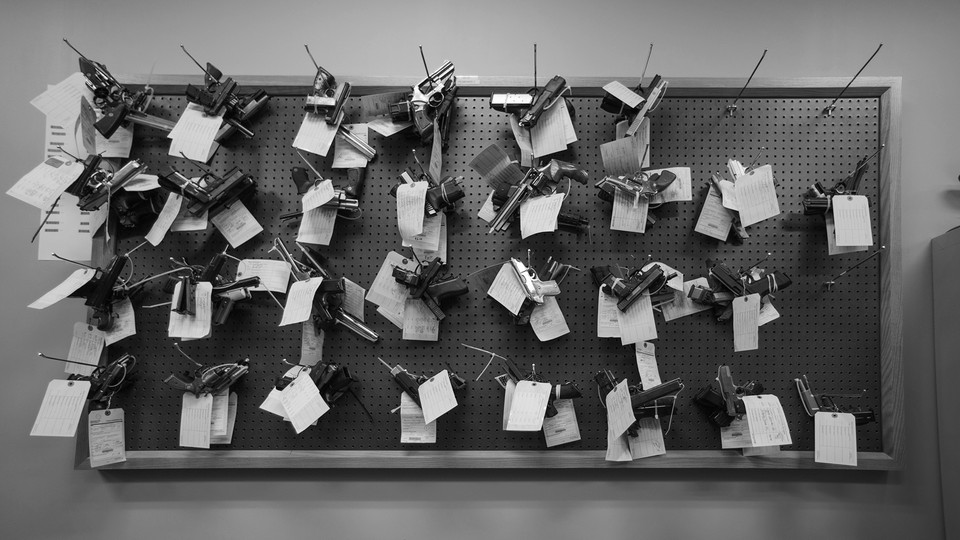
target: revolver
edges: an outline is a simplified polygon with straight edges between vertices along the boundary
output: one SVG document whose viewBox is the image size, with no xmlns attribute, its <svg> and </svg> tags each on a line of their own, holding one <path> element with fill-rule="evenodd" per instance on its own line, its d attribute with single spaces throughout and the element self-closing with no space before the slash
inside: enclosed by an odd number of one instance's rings
<svg viewBox="0 0 960 540">
<path fill-rule="evenodd" d="M 176 123 L 146 113 L 153 98 L 153 89 L 147 84 L 142 91 L 133 92 L 119 83 L 115 77 L 109 72 L 104 64 L 86 58 L 64 38 L 65 43 L 79 55 L 80 70 L 86 80 L 86 85 L 94 92 L 94 104 L 103 114 L 102 118 L 95 123 L 95 128 L 105 138 L 110 139 L 119 127 L 127 123 L 132 123 L 151 127 L 169 133 Z"/>
<path fill-rule="evenodd" d="M 630 272 L 626 278 L 620 278 L 615 275 L 614 270 L 611 266 L 599 266 L 590 268 L 593 282 L 606 294 L 616 296 L 618 300 L 617 306 L 620 311 L 625 312 L 646 292 L 650 294 L 652 303 L 657 304 L 667 301 L 673 301 L 673 289 L 663 290 L 668 281 L 677 275 L 676 274 L 666 275 L 659 264 L 651 264 L 647 270 L 637 269 Z"/>
<path fill-rule="evenodd" d="M 87 399 L 91 401 L 91 406 L 99 409 L 108 408 L 115 394 L 121 390 L 125 384 L 130 382 L 127 377 L 136 365 L 136 358 L 128 353 L 124 354 L 105 365 L 96 367 L 90 375 L 71 374 L 67 380 L 84 381 L 89 381 L 91 384 Z"/>
<path fill-rule="evenodd" d="M 252 138 L 255 134 L 245 125 L 266 106 L 269 97 L 264 90 L 259 89 L 248 95 L 243 96 L 239 95 L 240 87 L 230 76 L 221 82 L 223 73 L 209 62 L 203 67 L 181 44 L 181 48 L 204 73 L 204 85 L 200 87 L 189 84 L 186 89 L 187 100 L 203 107 L 205 114 L 213 116 L 222 115 L 225 123 L 216 136 L 215 141 L 221 144 L 238 131 L 246 138 Z"/>
<path fill-rule="evenodd" d="M 814 183 L 805 194 L 802 203 L 805 215 L 825 215 L 830 209 L 832 196 L 857 194 L 860 184 L 865 174 L 869 169 L 869 161 L 877 155 L 885 145 L 881 146 L 875 153 L 858 161 L 855 171 L 851 174 L 837 182 L 829 191 L 819 182 Z"/>
<path fill-rule="evenodd" d="M 694 397 L 694 401 L 706 411 L 711 421 L 719 427 L 725 427 L 730 425 L 734 419 L 742 417 L 746 412 L 745 406 L 742 399 L 744 396 L 761 394 L 764 390 L 763 384 L 755 381 L 751 381 L 742 386 L 734 384 L 729 366 L 723 365 L 718 368 L 718 375 L 715 381 L 717 385 L 710 384 L 702 388 Z"/>
<path fill-rule="evenodd" d="M 401 267 L 394 267 L 392 273 L 394 280 L 410 288 L 410 298 L 422 300 L 438 320 L 443 320 L 445 315 L 440 306 L 441 302 L 447 299 L 461 296 L 470 292 L 467 285 L 460 277 L 440 276 L 446 266 L 439 257 L 435 258 L 417 271 L 407 270 Z"/>
<path fill-rule="evenodd" d="M 237 200 L 247 200 L 256 190 L 256 181 L 236 167 L 230 169 L 222 178 L 207 169 L 197 182 L 191 181 L 172 166 L 168 166 L 164 174 L 159 175 L 158 181 L 161 186 L 173 193 L 182 194 L 187 200 L 187 212 L 193 216 L 199 216 L 206 212 L 215 215 Z"/>
<path fill-rule="evenodd" d="M 538 195 L 548 195 L 554 193 L 557 183 L 564 178 L 569 178 L 581 184 L 586 184 L 588 179 L 587 172 L 569 163 L 553 159 L 546 166 L 530 168 L 522 180 L 516 185 L 510 186 L 506 185 L 499 187 L 491 186 L 501 192 L 500 197 L 504 202 L 500 204 L 495 217 L 491 222 L 490 234 L 496 231 L 505 231 L 519 211 L 520 206 L 528 197 Z M 495 202 L 498 197 L 495 192 L 494 198 Z"/>
<path fill-rule="evenodd" d="M 566 80 L 557 74 L 545 86 L 539 89 L 532 89 L 524 94 L 496 93 L 492 94 L 490 100 L 490 107 L 501 112 L 514 113 L 520 114 L 519 125 L 528 129 L 535 126 L 543 112 L 554 104 L 567 88 Z M 568 107 L 573 115 L 572 105 L 568 103 Z"/>
<path fill-rule="evenodd" d="M 583 397 L 581 391 L 577 384 L 566 380 L 564 383 L 555 385 L 549 397 L 545 413 L 545 418 L 553 418 L 558 412 L 554 404 L 554 400 L 559 399 L 570 399 Z M 544 382 L 535 370 L 535 365 L 532 372 L 526 372 L 522 370 L 510 359 L 504 357 L 500 357 L 503 361 L 507 370 L 507 375 L 516 383 L 525 380 L 531 380 L 537 382 Z"/>
<path fill-rule="evenodd" d="M 613 202 L 616 190 L 621 190 L 626 193 L 634 196 L 636 202 L 641 197 L 649 199 L 665 190 L 678 178 L 671 171 L 666 170 L 650 175 L 642 171 L 630 176 L 606 176 L 594 185 L 598 190 L 597 194 L 600 199 L 609 202 Z"/>
<path fill-rule="evenodd" d="M 418 390 L 421 384 L 429 380 L 431 378 L 423 374 L 415 376 L 399 365 L 392 367 L 381 358 L 377 359 L 389 370 L 395 381 L 401 388 L 405 392 L 416 402 L 418 406 L 422 406 Z M 448 373 L 452 387 L 455 392 L 459 392 L 465 389 L 467 385 L 467 381 L 453 371 L 448 364 Z"/>
<path fill-rule="evenodd" d="M 632 407 L 637 418 L 650 417 L 669 416 L 673 414 L 675 407 L 676 396 L 684 387 L 681 379 L 677 378 L 645 390 L 639 385 L 628 385 Z M 594 379 L 598 386 L 599 395 L 603 398 L 611 392 L 617 384 L 617 380 L 611 371 L 605 369 L 600 371 L 595 375 Z M 628 430 L 628 434 L 633 437 L 638 437 L 638 424 L 634 423 Z M 670 403 L 660 403 L 659 400 L 666 398 L 670 396 Z"/>
<path fill-rule="evenodd" d="M 249 370 L 249 358 L 232 363 L 228 363 L 207 367 L 195 362 L 198 367 L 193 373 L 183 371 L 182 375 L 174 374 L 169 375 L 163 382 L 177 390 L 193 393 L 198 398 L 204 394 L 216 394 L 228 388 Z"/>
<path fill-rule="evenodd" d="M 865 389 L 859 394 L 813 394 L 805 374 L 801 379 L 796 377 L 794 381 L 805 410 L 810 417 L 814 417 L 817 412 L 829 412 L 848 413 L 853 415 L 856 425 L 863 425 L 877 421 L 875 412 L 871 409 L 865 411 L 861 409 L 854 410 L 838 405 L 834 400 L 838 398 L 862 398 L 865 393 Z"/>
<path fill-rule="evenodd" d="M 407 99 L 389 105 L 390 116 L 394 122 L 413 122 L 422 144 L 429 144 L 435 135 L 433 127 L 435 120 L 438 125 L 443 149 L 447 147 L 458 88 L 454 74 L 454 64 L 450 61 L 445 61 L 443 65 L 413 87 Z"/>
</svg>

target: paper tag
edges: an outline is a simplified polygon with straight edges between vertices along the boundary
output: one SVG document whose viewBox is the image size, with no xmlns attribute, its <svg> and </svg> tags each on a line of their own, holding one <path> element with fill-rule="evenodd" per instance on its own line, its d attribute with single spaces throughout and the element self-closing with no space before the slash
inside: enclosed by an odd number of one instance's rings
<svg viewBox="0 0 960 540">
<path fill-rule="evenodd" d="M 413 126 L 413 122 L 409 121 L 405 122 L 395 122 L 388 118 L 379 117 L 369 120 L 367 124 L 368 128 L 378 133 L 384 137 L 390 137 Z"/>
<path fill-rule="evenodd" d="M 744 297 L 737 297 L 733 301 L 734 350 L 738 352 L 754 350 L 758 349 L 760 298 L 760 294 L 751 294 Z"/>
<path fill-rule="evenodd" d="M 272 387 L 264 401 L 260 404 L 259 408 L 264 411 L 280 417 L 285 421 L 290 421 L 280 401 L 280 396 L 281 390 Z M 309 373 L 309 368 L 304 368 L 300 366 L 293 366 L 284 373 L 283 377 L 294 379 L 302 373 L 305 372 Z"/>
<path fill-rule="evenodd" d="M 553 404 L 557 411 L 556 415 L 552 417 L 545 417 L 542 428 L 544 435 L 547 449 L 548 448 L 581 440 L 581 436 L 575 411 L 573 399 L 555 399 Z"/>
<path fill-rule="evenodd" d="M 211 333 L 212 317 L 212 284 L 208 282 L 199 282 L 194 289 L 195 297 L 195 314 L 191 315 L 187 313 L 178 313 L 174 311 L 174 307 L 177 303 L 181 294 L 190 294 L 189 290 L 183 290 L 183 284 L 178 281 L 173 295 L 170 310 L 168 333 L 169 337 L 178 337 L 184 339 L 198 339 L 207 337 Z"/>
<path fill-rule="evenodd" d="M 208 226 L 208 211 L 205 211 L 198 216 L 194 216 L 190 214 L 188 205 L 184 205 L 181 201 L 181 207 L 177 216 L 170 227 L 170 232 L 182 232 L 205 231 Z"/>
<path fill-rule="evenodd" d="M 523 380 L 517 383 L 512 395 L 506 427 L 506 431 L 540 431 L 543 424 L 546 409 L 552 389 L 548 383 Z"/>
<path fill-rule="evenodd" d="M 401 424 L 401 434 L 400 443 L 406 443 L 429 444 L 436 443 L 436 432 L 437 422 L 425 423 L 424 414 L 422 410 L 412 398 L 405 392 L 401 392 L 401 406 L 400 410 Z"/>
<path fill-rule="evenodd" d="M 367 166 L 368 161 L 365 155 L 361 153 L 341 135 L 335 136 L 334 151 L 334 159 L 331 168 L 338 169 L 363 168 Z M 366 123 L 358 124 L 342 124 L 340 127 L 344 129 L 363 142 L 368 144 L 368 127 Z"/>
<path fill-rule="evenodd" d="M 304 370 L 296 379 L 288 384 L 280 393 L 280 402 L 286 414 L 289 418 L 297 434 L 301 433 L 329 410 L 329 406 L 322 398 L 316 385 L 310 377 L 308 370 Z"/>
<path fill-rule="evenodd" d="M 323 346 L 325 339 L 325 331 L 317 329 L 313 322 L 308 320 L 302 323 L 301 352 L 299 365 L 314 366 L 322 361 L 323 353 Z"/>
<path fill-rule="evenodd" d="M 300 281 L 294 282 L 291 286 L 288 293 L 283 315 L 279 326 L 283 326 L 300 322 L 307 321 L 310 317 L 313 306 L 313 301 L 317 291 L 322 283 L 323 279 L 318 277 Z"/>
<path fill-rule="evenodd" d="M 625 191 L 620 189 L 615 189 L 610 225 L 610 230 L 638 233 L 644 233 L 648 216 L 649 202 L 645 197 L 636 197 Z"/>
<path fill-rule="evenodd" d="M 88 97 L 92 99 L 92 93 L 86 86 L 86 77 L 80 72 L 75 72 L 56 85 L 48 86 L 47 90 L 31 100 L 30 104 L 47 116 L 50 120 L 66 124 L 72 123 L 79 113 L 80 102 L 82 98 Z"/>
<path fill-rule="evenodd" d="M 665 321 L 669 321 L 703 311 L 711 309 L 710 305 L 696 302 L 689 298 L 688 293 L 695 285 L 709 288 L 709 283 L 707 277 L 701 277 L 683 283 L 683 291 L 674 291 L 674 298 L 673 302 L 661 305 L 662 312 L 664 316 Z"/>
<path fill-rule="evenodd" d="M 543 111 L 536 125 L 530 129 L 532 147 L 534 156 L 538 158 L 566 150 L 568 143 L 576 141 L 576 137 L 571 141 L 569 137 L 572 124 L 564 97 L 557 98 L 552 106 Z"/>
<path fill-rule="evenodd" d="M 304 212 L 320 207 L 334 198 L 335 194 L 334 188 L 331 180 L 327 179 L 318 183 L 307 191 L 302 198 L 302 208 Z"/>
<path fill-rule="evenodd" d="M 82 163 L 73 161 L 63 161 L 57 158 L 49 158 L 19 179 L 6 193 L 11 196 L 44 211 L 54 204 L 68 186 L 77 179 L 85 169 Z"/>
<path fill-rule="evenodd" d="M 213 395 L 211 411 L 211 420 L 210 427 L 211 439 L 215 437 L 221 437 L 227 435 L 229 407 L 229 389 L 224 389 L 219 393 Z"/>
<path fill-rule="evenodd" d="M 752 170 L 748 173 L 737 178 L 735 185 L 737 202 L 742 226 L 746 227 L 772 217 L 778 216 L 780 212 L 772 168 L 769 164 Z"/>
<path fill-rule="evenodd" d="M 520 206 L 520 219 L 521 237 L 525 239 L 536 234 L 556 231 L 558 224 L 558 216 L 565 197 L 563 193 L 556 193 L 552 195 L 532 197 L 525 200 Z"/>
<path fill-rule="evenodd" d="M 75 433 L 91 385 L 89 381 L 52 380 L 48 385 L 30 434 L 32 436 L 74 437 Z"/>
<path fill-rule="evenodd" d="M 54 304 L 67 297 L 92 279 L 96 273 L 96 269 L 91 268 L 89 269 L 80 269 L 75 271 L 66 279 L 61 283 L 38 299 L 28 305 L 29 308 L 36 309 L 44 309 Z"/>
<path fill-rule="evenodd" d="M 769 394 L 762 394 L 754 396 L 746 396 L 742 398 L 746 411 L 746 416 L 749 421 L 751 442 L 754 447 L 792 444 L 789 427 L 779 400 L 777 396 Z"/>
<path fill-rule="evenodd" d="M 326 156 L 333 141 L 338 131 L 340 120 L 334 126 L 327 123 L 324 116 L 318 114 L 306 113 L 302 123 L 292 144 L 294 148 L 322 156 Z"/>
<path fill-rule="evenodd" d="M 658 338 L 657 331 L 653 313 L 652 304 L 649 293 L 645 292 L 625 312 L 618 309 L 617 313 L 622 346 Z"/>
<path fill-rule="evenodd" d="M 263 228 L 241 201 L 236 200 L 229 207 L 222 210 L 210 219 L 213 224 L 230 244 L 235 249 L 262 232 Z"/>
<path fill-rule="evenodd" d="M 692 176 L 690 167 L 670 167 L 662 169 L 649 169 L 646 171 L 648 175 L 660 174 L 667 170 L 672 173 L 677 177 L 669 186 L 660 193 L 655 195 L 652 199 L 652 203 L 657 204 L 669 202 L 680 202 L 692 200 Z"/>
<path fill-rule="evenodd" d="M 515 316 L 518 313 L 523 303 L 526 298 L 526 294 L 510 262 L 502 265 L 496 277 L 487 292 L 488 295 L 502 305 Z"/>
<path fill-rule="evenodd" d="M 761 306 L 758 317 L 758 326 L 762 326 L 779 318 L 781 316 L 772 303 L 768 299 L 761 302 Z"/>
<path fill-rule="evenodd" d="M 868 198 L 863 195 L 839 195 L 832 198 L 833 216 L 835 223 L 836 245 L 840 247 L 873 246 L 872 226 Z"/>
<path fill-rule="evenodd" d="M 746 416 L 740 418 L 734 418 L 728 426 L 720 428 L 721 442 L 722 449 L 736 449 L 753 447 L 748 420 Z"/>
<path fill-rule="evenodd" d="M 126 461 L 125 446 L 124 413 L 122 409 L 116 408 L 112 409 L 90 411 L 88 417 L 88 444 L 90 467 L 94 468 Z"/>
<path fill-rule="evenodd" d="M 869 246 L 847 246 L 841 247 L 836 244 L 836 230 L 834 217 L 832 212 L 827 212 L 825 219 L 826 231 L 828 246 L 828 255 L 832 256 L 840 254 L 868 251 Z"/>
<path fill-rule="evenodd" d="M 161 242 L 169 230 L 180 211 L 182 203 L 182 197 L 178 194 L 170 192 L 162 209 L 145 238 L 151 245 L 156 246 Z"/>
<path fill-rule="evenodd" d="M 192 103 L 188 103 L 173 129 L 167 137 L 171 139 L 168 155 L 206 163 L 220 146 L 215 140 L 223 124 L 223 119 L 222 115 L 211 116 L 204 113 L 202 106 Z"/>
<path fill-rule="evenodd" d="M 437 419 L 457 406 L 457 401 L 450 380 L 448 370 L 443 370 L 420 385 L 418 390 L 423 412 L 424 420 L 427 424 L 431 424 Z"/>
<path fill-rule="evenodd" d="M 520 165 L 524 167 L 530 167 L 533 165 L 532 158 L 533 151 L 530 131 L 524 128 L 519 125 L 519 119 L 517 114 L 509 114 L 508 118 L 515 140 L 520 151 Z"/>
<path fill-rule="evenodd" d="M 815 462 L 852 466 L 857 466 L 857 438 L 855 418 L 851 413 L 817 412 L 815 416 Z"/>
<path fill-rule="evenodd" d="M 255 291 L 269 291 L 283 293 L 287 291 L 291 272 L 289 263 L 282 261 L 259 259 L 243 259 L 238 264 L 236 275 L 237 280 L 253 277 L 260 277 L 260 285 L 248 290 Z"/>
<path fill-rule="evenodd" d="M 724 206 L 721 194 L 711 185 L 695 227 L 695 232 L 702 234 L 721 241 L 725 241 L 729 235 L 730 229 L 734 218 Z"/>
<path fill-rule="evenodd" d="M 364 95 L 360 97 L 361 112 L 364 119 L 368 119 L 379 116 L 389 116 L 390 112 L 390 105 L 406 100 L 408 95 L 407 92 L 399 91 L 401 92 L 395 92 Z"/>
<path fill-rule="evenodd" d="M 406 247 L 412 247 L 416 250 L 433 252 L 439 251 L 441 242 L 441 236 L 444 231 L 443 225 L 445 217 L 443 213 L 427 217 L 422 216 L 422 229 L 420 233 L 411 237 L 407 237 L 403 238 L 402 245 Z"/>
<path fill-rule="evenodd" d="M 402 339 L 406 340 L 429 341 L 438 341 L 439 337 L 439 321 L 433 313 L 426 305 L 422 299 L 407 298 L 405 302 L 403 314 L 403 330 Z"/>
<path fill-rule="evenodd" d="M 179 447 L 202 448 L 208 449 L 210 445 L 211 431 L 211 418 L 213 402 L 213 396 L 209 394 L 203 394 L 199 398 L 188 392 L 184 392 L 182 399 L 182 408 L 181 413 Z"/>
<path fill-rule="evenodd" d="M 149 191 L 155 189 L 159 189 L 159 180 L 157 175 L 147 174 L 138 174 L 124 185 L 123 190 L 130 192 L 138 192 Z"/>
<path fill-rule="evenodd" d="M 105 344 L 109 346 L 125 338 L 136 334 L 135 311 L 132 302 L 128 297 L 113 304 L 115 317 L 111 329 L 104 332 Z"/>
<path fill-rule="evenodd" d="M 304 212 L 301 219 L 298 231 L 297 242 L 306 244 L 321 245 L 325 246 L 330 244 L 335 227 L 338 210 L 335 208 L 321 208 L 323 207 L 310 210 Z"/>
<path fill-rule="evenodd" d="M 612 81 L 603 86 L 603 90 L 619 100 L 625 105 L 630 108 L 635 109 L 644 103 L 645 99 L 618 81 Z"/>
<path fill-rule="evenodd" d="M 98 365 L 105 345 L 104 333 L 91 325 L 78 321 L 74 326 L 72 338 L 67 360 L 89 364 Z M 88 376 L 97 368 L 90 366 L 71 363 L 66 363 L 64 372 Z"/>
<path fill-rule="evenodd" d="M 343 299 L 343 305 L 345 312 L 364 322 L 364 298 L 366 291 L 364 288 L 348 279 L 344 278 L 345 291 Z"/>
<path fill-rule="evenodd" d="M 722 206 L 727 209 L 733 211 L 739 211 L 739 205 L 737 199 L 737 192 L 734 183 L 726 180 L 720 180 L 718 183 L 722 199 Z"/>
<path fill-rule="evenodd" d="M 426 191 L 428 187 L 427 182 L 416 182 L 412 184 L 402 184 L 398 187 L 396 195 L 397 201 L 397 211 L 398 225 L 402 239 L 408 241 L 423 232 L 424 226 L 424 214 Z"/>
<path fill-rule="evenodd" d="M 469 165 L 474 170 L 494 189 L 503 188 L 507 186 L 517 185 L 524 178 L 524 174 L 516 163 L 511 162 L 508 154 L 496 143 L 486 148 L 473 158 Z"/>
<path fill-rule="evenodd" d="M 620 331 L 617 301 L 617 297 L 604 293 L 600 288 L 598 299 L 597 333 L 599 338 L 616 338 L 620 337 Z"/>
<path fill-rule="evenodd" d="M 644 342 L 635 344 L 635 353 L 637 366 L 640 377 L 642 388 L 646 390 L 658 385 L 662 384 L 655 355 L 655 347 L 654 343 Z"/>
<path fill-rule="evenodd" d="M 488 223 L 492 222 L 496 217 L 497 213 L 494 207 L 493 199 L 495 191 L 491 191 L 478 213 L 478 217 Z"/>
<path fill-rule="evenodd" d="M 608 426 L 607 435 L 607 449 L 605 457 L 605 461 L 623 462 L 627 462 L 633 459 L 628 441 L 629 437 L 621 435 L 617 436 Z"/>
<path fill-rule="evenodd" d="M 231 392 L 228 397 L 227 412 L 227 424 L 226 433 L 223 435 L 211 436 L 211 445 L 216 444 L 220 445 L 232 443 L 232 438 L 235 426 L 238 398 L 236 392 Z"/>
<path fill-rule="evenodd" d="M 632 407 L 628 385 L 626 379 L 619 383 L 606 395 L 604 400 L 606 405 L 608 429 L 618 436 L 622 435 L 637 421 Z"/>
<path fill-rule="evenodd" d="M 415 254 L 422 261 L 429 261 L 438 256 L 441 261 L 447 261 L 447 222 L 446 213 L 439 213 L 440 221 L 439 230 L 435 233 L 427 230 L 434 225 L 429 218 L 425 218 L 424 224 L 425 232 L 418 236 L 415 241 L 411 243 Z M 435 249 L 431 249 L 434 236 L 438 244 Z M 425 241 L 421 247 L 417 245 L 421 236 Z"/>
<path fill-rule="evenodd" d="M 430 158 L 428 169 L 429 174 L 438 185 L 441 181 L 442 169 L 442 138 L 438 136 L 440 134 L 439 121 L 439 116 L 433 121 L 433 133 L 434 133 Z"/>
<path fill-rule="evenodd" d="M 557 300 L 555 296 L 546 296 L 542 305 L 535 306 L 532 311 L 530 318 L 530 324 L 537 338 L 542 342 L 549 341 L 570 333 L 570 330 L 566 322 Z"/>
<path fill-rule="evenodd" d="M 601 157 L 604 170 L 607 174 L 617 176 L 632 175 L 642 170 L 644 165 L 641 160 L 645 161 L 649 155 L 649 143 L 640 136 L 634 136 L 617 139 L 600 145 Z"/>
<path fill-rule="evenodd" d="M 656 418 L 646 417 L 638 420 L 639 432 L 638 437 L 627 437 L 629 443 L 631 455 L 633 459 L 638 459 L 662 455 L 666 454 L 665 444 L 659 422 Z"/>
<path fill-rule="evenodd" d="M 508 426 L 508 422 L 512 406 L 513 396 L 516 389 L 516 383 L 508 374 L 504 374 L 495 378 L 503 387 L 505 392 L 504 397 L 504 405 L 502 413 L 502 429 L 507 430 Z"/>
</svg>

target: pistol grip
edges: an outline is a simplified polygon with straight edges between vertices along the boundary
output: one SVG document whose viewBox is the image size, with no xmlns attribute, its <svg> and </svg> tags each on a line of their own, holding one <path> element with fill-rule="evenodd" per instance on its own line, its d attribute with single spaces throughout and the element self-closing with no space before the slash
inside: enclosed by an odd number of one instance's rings
<svg viewBox="0 0 960 540">
<path fill-rule="evenodd" d="M 175 374 L 170 374 L 163 382 L 174 389 L 179 390 L 185 392 L 193 392 L 193 384 Z"/>
<path fill-rule="evenodd" d="M 342 191 L 350 198 L 358 198 L 362 191 L 365 177 L 366 168 L 352 168 L 347 170 L 347 182 Z"/>
<path fill-rule="evenodd" d="M 126 103 L 120 103 L 116 107 L 106 110 L 102 118 L 95 123 L 95 128 L 104 138 L 109 139 L 123 123 L 129 111 Z"/>
<path fill-rule="evenodd" d="M 305 194 L 309 189 L 312 183 L 305 168 L 299 167 L 294 167 L 291 169 L 292 179 L 296 186 L 298 194 Z"/>
</svg>

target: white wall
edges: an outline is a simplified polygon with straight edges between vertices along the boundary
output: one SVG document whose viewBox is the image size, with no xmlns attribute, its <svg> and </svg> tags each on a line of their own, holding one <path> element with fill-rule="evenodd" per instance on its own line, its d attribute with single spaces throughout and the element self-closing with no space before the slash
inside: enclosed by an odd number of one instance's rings
<svg viewBox="0 0 960 540">
<path fill-rule="evenodd" d="M 850 76 L 882 40 L 885 46 L 865 75 L 898 75 L 904 78 L 903 129 L 903 210 L 907 463 L 901 473 L 732 471 L 532 472 L 231 471 L 97 473 L 72 471 L 73 440 L 30 439 L 27 435 L 47 381 L 61 373 L 61 365 L 35 361 L 38 348 L 65 350 L 73 322 L 83 316 L 77 305 L 36 312 L 24 307 L 70 271 L 65 265 L 37 262 L 29 237 L 36 223 L 36 211 L 8 197 L 0 197 L 0 317 L 4 357 L 0 379 L 0 479 L 0 535 L 6 538 L 225 538 L 305 536 L 327 538 L 647 537 L 652 538 L 807 538 L 813 534 L 842 538 L 937 538 L 943 535 L 936 432 L 929 239 L 957 224 L 960 121 L 957 104 L 960 1 L 865 0 L 804 2 L 675 0 L 601 2 L 545 1 L 426 2 L 410 1 L 304 2 L 92 0 L 4 1 L 0 7 L 0 126 L 0 153 L 8 187 L 42 156 L 42 116 L 27 104 L 32 97 L 76 69 L 76 56 L 59 41 L 63 36 L 116 73 L 147 72 L 155 60 L 157 73 L 193 73 L 195 68 L 179 50 L 179 42 L 231 74 L 313 74 L 301 44 L 308 42 L 322 63 L 336 74 L 411 75 L 422 69 L 415 45 L 422 43 L 431 62 L 452 58 L 459 74 L 520 75 L 529 73 L 529 43 L 539 42 L 540 75 L 638 75 L 649 41 L 657 43 L 650 70 L 669 76 L 746 76 L 764 47 L 771 50 L 757 76 Z"/>
</svg>

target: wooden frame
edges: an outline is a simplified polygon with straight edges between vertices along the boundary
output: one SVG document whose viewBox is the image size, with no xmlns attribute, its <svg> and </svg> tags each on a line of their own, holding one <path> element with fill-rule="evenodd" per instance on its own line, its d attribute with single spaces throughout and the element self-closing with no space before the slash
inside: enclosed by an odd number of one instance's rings
<svg viewBox="0 0 960 540">
<path fill-rule="evenodd" d="M 736 450 L 669 451 L 665 456 L 622 463 L 605 462 L 603 450 L 562 451 L 323 451 L 174 450 L 176 451 L 127 451 L 127 461 L 103 469 L 286 468 L 701 468 L 843 469 L 849 468 L 815 463 L 812 451 L 783 451 L 775 457 L 744 457 Z M 881 258 L 880 347 L 882 452 L 859 452 L 859 470 L 894 470 L 902 468 L 905 444 L 902 345 L 902 300 L 900 185 L 901 163 L 901 79 L 897 77 L 862 77 L 852 84 L 843 97 L 880 98 L 880 140 L 886 147 L 880 158 L 880 242 L 888 252 Z M 849 81 L 841 78 L 789 78 L 785 79 L 755 79 L 743 93 L 744 98 L 835 98 Z M 741 79 L 668 78 L 670 97 L 735 97 L 746 81 Z M 520 77 L 463 77 L 459 79 L 461 96 L 486 96 L 493 90 L 525 89 L 530 80 Z M 240 85 L 267 88 L 272 95 L 305 95 L 313 83 L 310 77 L 238 77 Z M 394 90 L 416 84 L 420 79 L 403 77 L 344 77 L 352 82 L 358 95 Z M 576 96 L 603 96 L 602 86 L 613 79 L 630 86 L 637 85 L 638 78 L 567 78 Z M 149 80 L 158 94 L 180 94 L 188 83 L 202 84 L 201 76 L 154 76 Z M 82 421 L 77 440 L 75 469 L 90 469 L 85 425 Z M 95 239 L 93 260 L 99 265 L 113 255 L 115 246 L 101 236 Z M 119 76 L 126 85 L 145 84 L 149 78 L 143 75 Z"/>
</svg>

